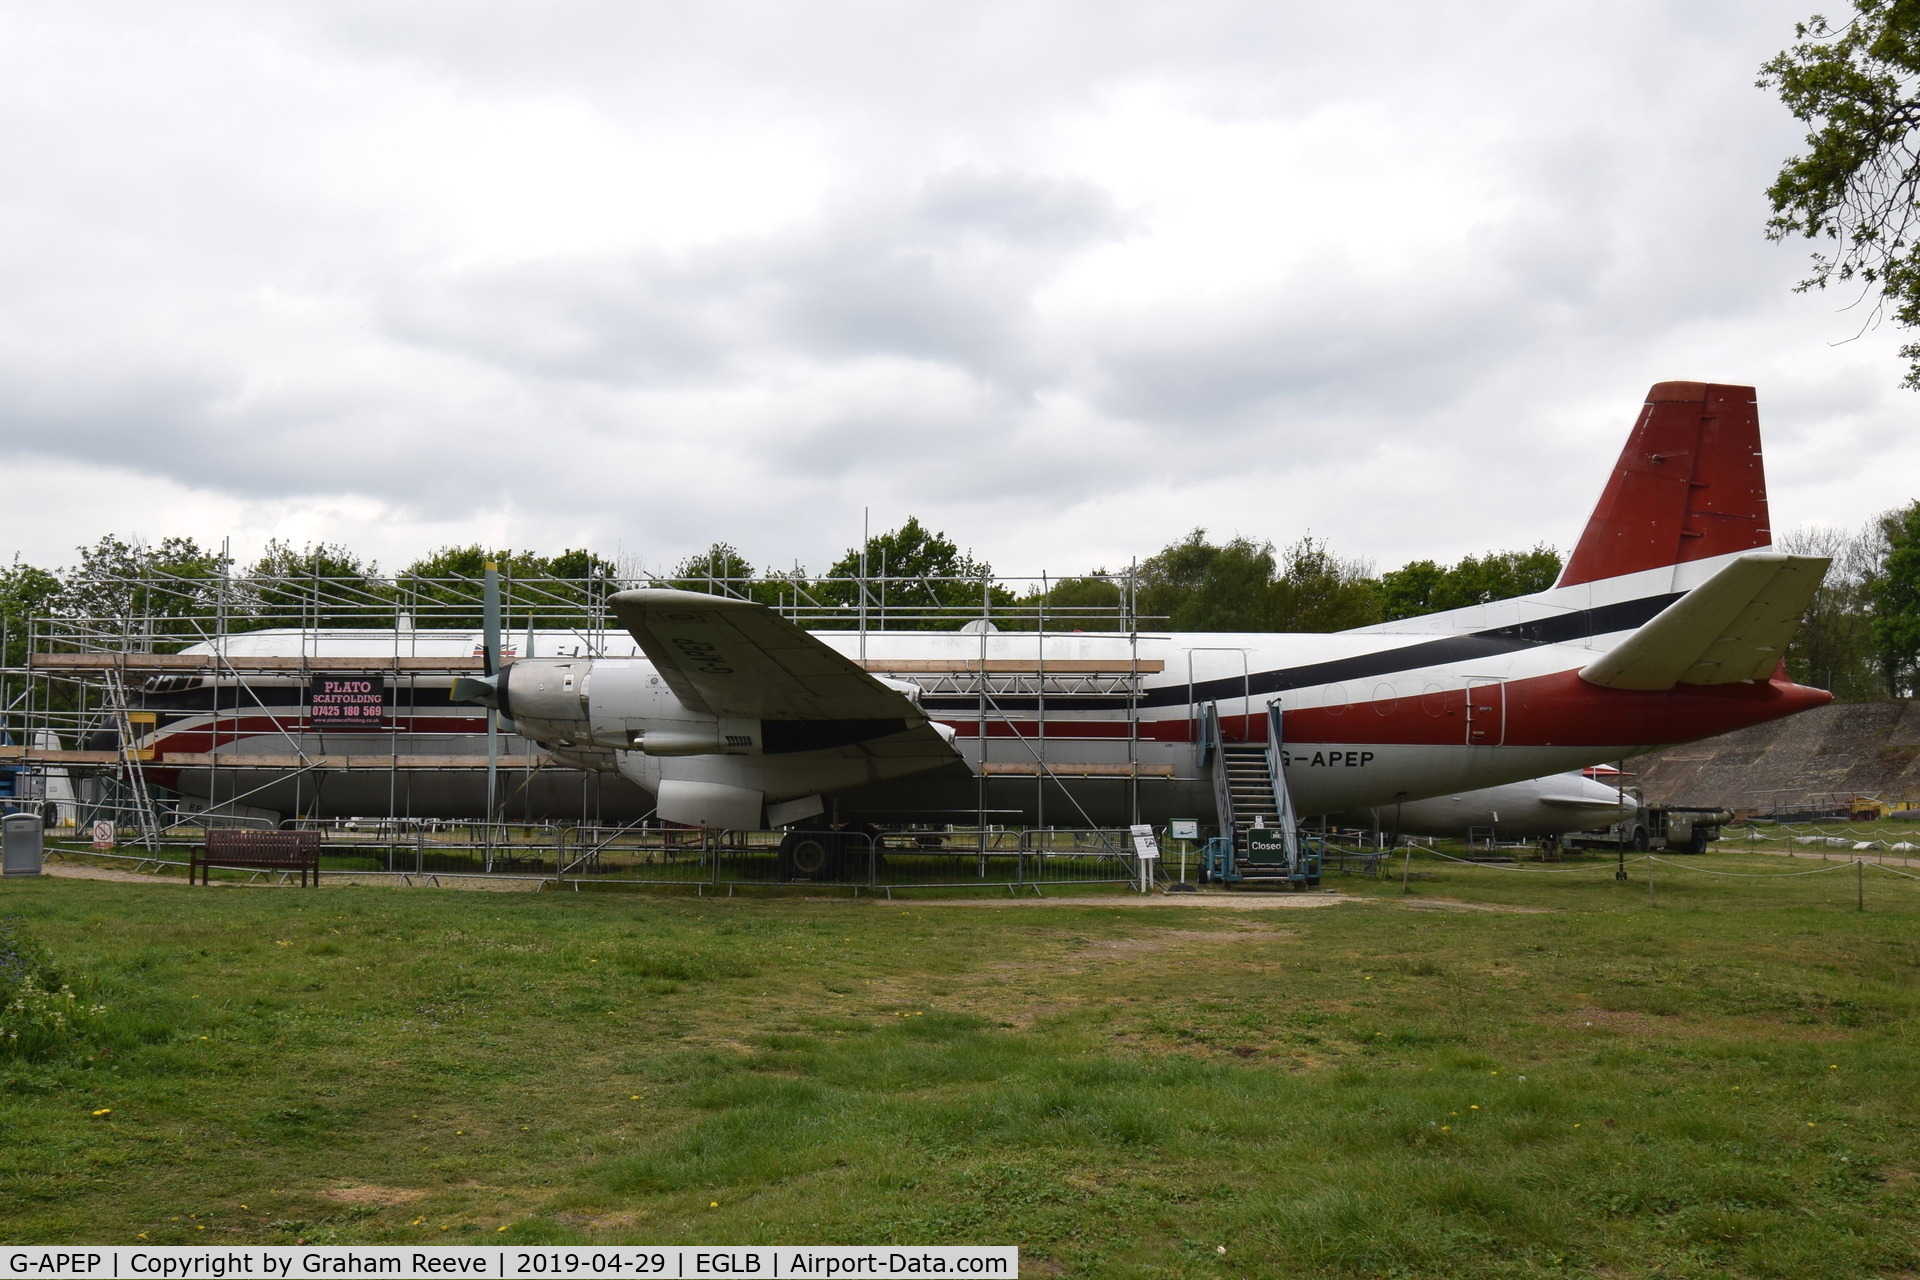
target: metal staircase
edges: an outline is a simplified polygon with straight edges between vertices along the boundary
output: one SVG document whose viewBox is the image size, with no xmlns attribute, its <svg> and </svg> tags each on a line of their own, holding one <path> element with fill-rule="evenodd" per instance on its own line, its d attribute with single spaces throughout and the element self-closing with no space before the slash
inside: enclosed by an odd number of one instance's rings
<svg viewBox="0 0 1920 1280">
<path fill-rule="evenodd" d="M 1319 883 L 1318 853 L 1309 854 L 1300 838 L 1297 816 L 1283 767 L 1281 711 L 1277 703 L 1268 707 L 1266 742 L 1230 743 L 1221 735 L 1217 707 L 1209 704 L 1202 716 L 1201 748 L 1204 761 L 1210 755 L 1220 837 L 1208 857 L 1209 874 L 1225 881 L 1270 880 L 1301 884 Z M 1255 848 L 1250 832 L 1263 832 L 1261 845 Z"/>
<path fill-rule="evenodd" d="M 1232 836 L 1237 854 L 1246 852 L 1246 833 L 1255 827 L 1270 828 L 1278 816 L 1275 800 L 1275 779 L 1270 755 L 1266 744 L 1226 744 L 1222 743 L 1216 768 L 1223 777 L 1225 805 L 1220 817 L 1220 833 Z"/>
<path fill-rule="evenodd" d="M 1276 767 L 1281 756 L 1279 707 L 1269 707 L 1266 742 L 1226 742 L 1221 730 L 1217 704 L 1206 704 L 1201 717 L 1200 753 L 1202 766 L 1211 762 L 1219 834 L 1232 838 L 1236 854 L 1246 853 L 1246 832 L 1258 828 L 1281 830 L 1292 833 L 1296 825 L 1292 802 L 1283 771 Z"/>
</svg>

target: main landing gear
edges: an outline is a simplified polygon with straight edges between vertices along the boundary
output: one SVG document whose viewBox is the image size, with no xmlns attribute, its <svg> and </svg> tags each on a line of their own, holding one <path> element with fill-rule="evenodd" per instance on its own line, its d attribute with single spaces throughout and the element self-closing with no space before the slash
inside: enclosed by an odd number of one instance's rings
<svg viewBox="0 0 1920 1280">
<path fill-rule="evenodd" d="M 778 876 L 781 881 L 817 882 L 866 879 L 870 863 L 877 858 L 880 840 L 878 829 L 868 824 L 849 824 L 836 829 L 792 829 L 784 836 L 778 849 Z"/>
</svg>

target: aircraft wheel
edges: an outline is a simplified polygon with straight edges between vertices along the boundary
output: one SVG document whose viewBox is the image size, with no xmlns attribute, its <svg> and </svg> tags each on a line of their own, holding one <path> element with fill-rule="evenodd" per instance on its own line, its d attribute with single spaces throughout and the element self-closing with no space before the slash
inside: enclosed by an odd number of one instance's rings
<svg viewBox="0 0 1920 1280">
<path fill-rule="evenodd" d="M 788 833 L 781 843 L 779 857 L 779 871 L 781 880 L 821 881 L 836 878 L 840 871 L 843 843 L 837 834 L 823 831 L 795 830 Z"/>
</svg>

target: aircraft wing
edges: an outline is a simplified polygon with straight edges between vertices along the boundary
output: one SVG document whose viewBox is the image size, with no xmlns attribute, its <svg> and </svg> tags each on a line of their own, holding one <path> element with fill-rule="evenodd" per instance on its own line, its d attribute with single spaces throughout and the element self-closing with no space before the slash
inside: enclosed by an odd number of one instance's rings
<svg viewBox="0 0 1920 1280">
<path fill-rule="evenodd" d="M 1708 685 L 1768 679 L 1776 670 L 1830 562 L 1827 558 L 1752 552 L 1737 558 L 1700 586 L 1687 593 L 1581 672 L 1581 678 L 1594 685 L 1627 690 L 1653 691 L 1670 689 L 1677 684 Z"/>
<path fill-rule="evenodd" d="M 913 724 L 926 718 L 911 699 L 767 607 L 751 601 L 669 589 L 637 589 L 612 596 L 608 604 L 681 702 L 690 708 L 712 714 L 780 721 L 849 721 L 899 719 Z"/>
</svg>

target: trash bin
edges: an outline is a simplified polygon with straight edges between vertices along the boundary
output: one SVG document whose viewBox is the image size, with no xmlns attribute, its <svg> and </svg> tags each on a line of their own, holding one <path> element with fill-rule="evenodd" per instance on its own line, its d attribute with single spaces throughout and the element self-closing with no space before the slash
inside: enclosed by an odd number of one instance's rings
<svg viewBox="0 0 1920 1280">
<path fill-rule="evenodd" d="M 40 816 L 32 813 L 13 813 L 0 819 L 0 864 L 6 877 L 25 876 L 38 876 L 42 874 L 44 828 Z"/>
</svg>

